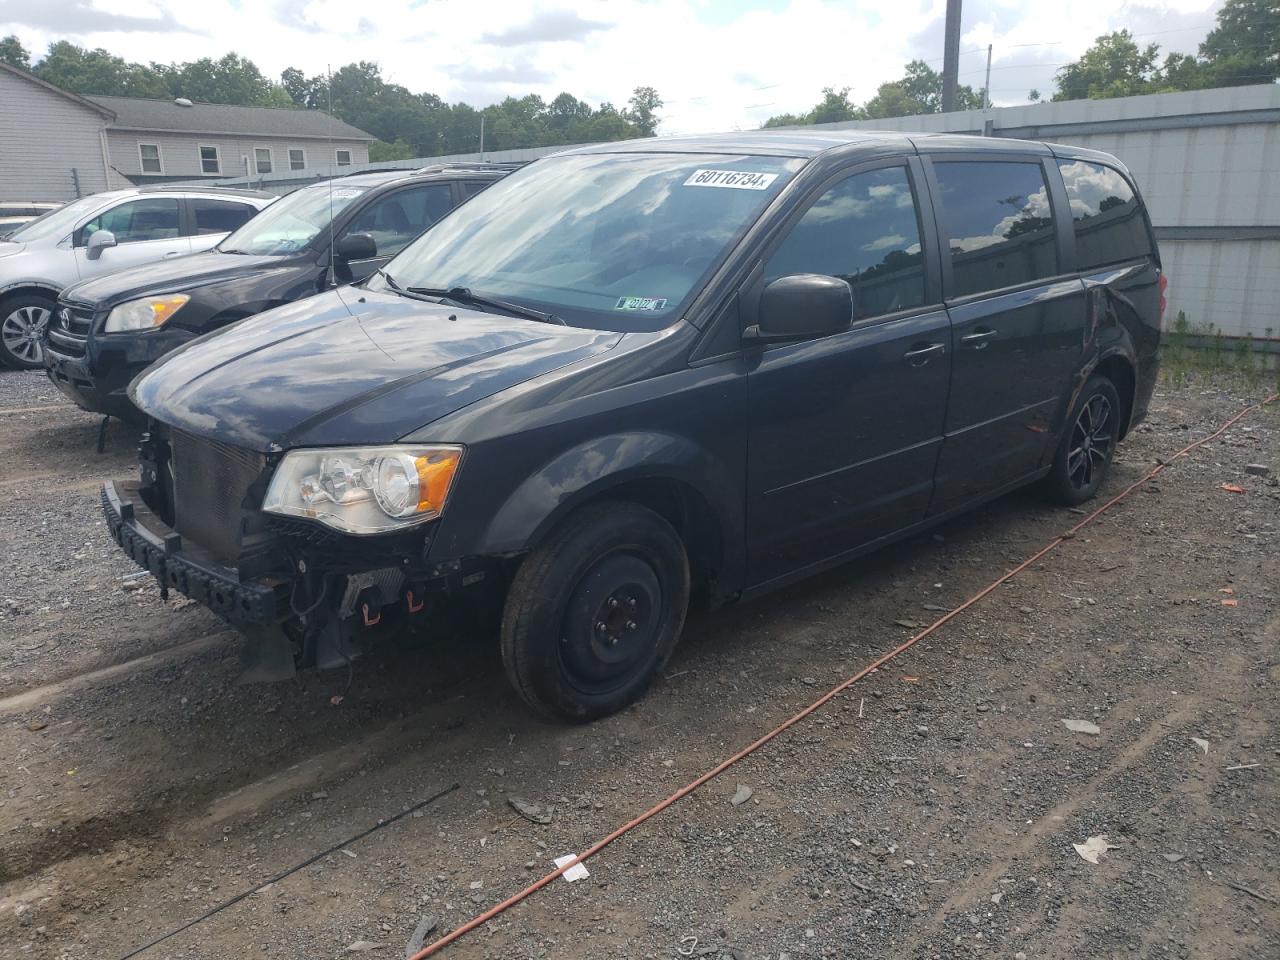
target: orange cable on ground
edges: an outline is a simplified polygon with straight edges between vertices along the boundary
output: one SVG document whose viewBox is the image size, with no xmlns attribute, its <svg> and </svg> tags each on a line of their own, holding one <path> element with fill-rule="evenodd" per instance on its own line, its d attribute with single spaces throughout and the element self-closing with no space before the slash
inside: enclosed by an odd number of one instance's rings
<svg viewBox="0 0 1280 960">
<path fill-rule="evenodd" d="M 894 649 L 875 660 L 776 727 L 655 805 L 598 841 L 572 861 L 543 877 L 523 890 L 473 918 L 414 954 L 409 960 L 424 960 L 527 898 L 556 879 L 577 863 L 585 861 L 625 834 L 652 818 L 728 769 L 819 709 L 858 681 L 895 658 L 1051 552 L 1120 501 L 1155 477 L 1174 461 L 1219 436 L 1250 413 L 1280 399 L 1279 392 L 1245 408 L 1221 425 L 1215 432 L 1189 444 L 1151 470 L 1034 554 Z"/>
</svg>

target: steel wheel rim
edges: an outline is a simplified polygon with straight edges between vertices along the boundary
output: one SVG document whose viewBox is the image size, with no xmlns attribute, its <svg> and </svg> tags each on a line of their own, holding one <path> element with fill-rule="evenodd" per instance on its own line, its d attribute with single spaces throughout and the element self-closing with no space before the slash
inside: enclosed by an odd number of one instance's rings
<svg viewBox="0 0 1280 960">
<path fill-rule="evenodd" d="M 51 315 L 50 309 L 32 305 L 28 305 L 12 311 L 4 319 L 0 332 L 5 347 L 11 355 L 27 363 L 39 363 L 42 359 L 41 337 Z"/>
<path fill-rule="evenodd" d="M 1104 394 L 1096 394 L 1085 404 L 1072 428 L 1071 443 L 1067 459 L 1068 479 L 1075 490 L 1089 489 L 1097 483 L 1110 455 L 1113 443 L 1113 406 Z"/>
</svg>

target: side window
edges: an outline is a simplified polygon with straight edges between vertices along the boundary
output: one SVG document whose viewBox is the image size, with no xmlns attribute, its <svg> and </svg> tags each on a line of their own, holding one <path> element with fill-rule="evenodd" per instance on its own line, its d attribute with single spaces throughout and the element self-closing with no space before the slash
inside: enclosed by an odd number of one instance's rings
<svg viewBox="0 0 1280 960">
<path fill-rule="evenodd" d="M 854 304 L 855 321 L 925 304 L 924 272 L 916 204 L 905 167 L 891 167 L 850 176 L 825 192 L 806 212 L 766 263 L 765 282 L 793 274 L 810 273 L 839 277 L 851 285 Z"/>
<path fill-rule="evenodd" d="M 352 164 L 352 154 L 350 150 L 339 149 L 335 151 L 336 166 L 348 166 Z"/>
<path fill-rule="evenodd" d="M 163 166 L 160 146 L 156 144 L 149 144 L 139 143 L 140 169 L 142 173 L 151 174 L 163 174 Z"/>
<path fill-rule="evenodd" d="M 256 172 L 260 174 L 272 173 L 273 168 L 273 156 L 271 148 L 263 147 L 256 147 L 254 150 Z"/>
<path fill-rule="evenodd" d="M 462 184 L 463 195 L 464 199 L 469 199 L 490 186 L 493 181 L 463 181 Z"/>
<path fill-rule="evenodd" d="M 193 216 L 196 235 L 227 233 L 237 228 L 253 216 L 257 211 L 247 204 L 212 199 L 192 198 L 189 202 Z"/>
<path fill-rule="evenodd" d="M 437 183 L 396 191 L 375 201 L 359 213 L 344 231 L 344 235 L 354 233 L 369 233 L 376 242 L 379 257 L 391 256 L 400 251 L 428 227 L 451 210 L 452 202 L 450 186 L 446 183 Z"/>
<path fill-rule="evenodd" d="M 1131 186 L 1119 172 L 1104 165 L 1082 161 L 1059 161 L 1058 166 L 1063 178 L 1072 213 L 1078 268 L 1083 270 L 1151 255 L 1151 242 L 1143 209 Z"/>
<path fill-rule="evenodd" d="M 306 168 L 306 155 L 304 150 L 299 148 L 291 148 L 288 150 L 289 170 L 302 170 Z"/>
<path fill-rule="evenodd" d="M 203 145 L 198 147 L 202 174 L 209 175 L 216 175 L 221 173 L 219 149 L 216 145 Z"/>
<path fill-rule="evenodd" d="M 82 227 L 80 233 L 82 243 L 97 230 L 105 229 L 114 234 L 117 243 L 122 244 L 126 243 L 176 238 L 180 235 L 179 222 L 179 200 L 171 198 L 146 198 L 123 203 L 97 216 Z"/>
<path fill-rule="evenodd" d="M 955 296 L 961 296 L 1008 287 L 1059 273 L 1052 211 L 1042 168 L 1038 162 L 936 162 L 934 168 L 941 191 L 941 220 L 950 251 Z"/>
</svg>

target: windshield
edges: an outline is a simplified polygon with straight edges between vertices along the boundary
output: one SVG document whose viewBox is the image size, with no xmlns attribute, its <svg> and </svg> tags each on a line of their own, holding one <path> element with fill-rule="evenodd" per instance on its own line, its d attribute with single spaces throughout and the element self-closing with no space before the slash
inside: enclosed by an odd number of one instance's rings
<svg viewBox="0 0 1280 960">
<path fill-rule="evenodd" d="M 442 290 L 463 287 L 479 294 L 534 306 L 574 324 L 617 330 L 655 329 L 671 322 L 700 288 L 700 284 L 804 161 L 786 158 L 653 153 L 574 155 L 541 160 L 495 184 L 451 213 L 387 264 L 384 272 L 402 289 L 418 287 Z M 370 280 L 371 289 L 386 287 L 386 279 Z"/>
<path fill-rule="evenodd" d="M 25 223 L 3 238 L 15 242 L 27 242 L 52 237 L 61 238 L 72 233 L 79 219 L 104 205 L 108 200 L 100 195 L 78 199 Z"/>
<path fill-rule="evenodd" d="M 295 252 L 307 246 L 332 220 L 338 213 L 369 188 L 325 183 L 300 189 L 274 202 L 224 239 L 217 247 L 221 252 L 260 255 L 283 255 Z"/>
</svg>

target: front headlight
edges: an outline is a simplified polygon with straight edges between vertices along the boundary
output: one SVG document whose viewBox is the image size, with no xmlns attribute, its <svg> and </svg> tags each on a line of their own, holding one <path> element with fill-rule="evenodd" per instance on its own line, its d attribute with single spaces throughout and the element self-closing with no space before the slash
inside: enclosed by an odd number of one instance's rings
<svg viewBox="0 0 1280 960">
<path fill-rule="evenodd" d="M 453 445 L 384 446 L 380 447 L 332 448 L 292 451 L 286 454 L 273 476 L 262 507 L 264 511 L 316 520 L 343 532 L 364 535 L 390 532 L 440 517 L 464 449 Z"/>
<path fill-rule="evenodd" d="M 108 333 L 150 329 L 162 326 L 190 300 L 189 295 L 182 294 L 167 297 L 153 298 L 144 298 L 127 302 L 116 307 L 109 314 L 103 330 Z"/>
</svg>

